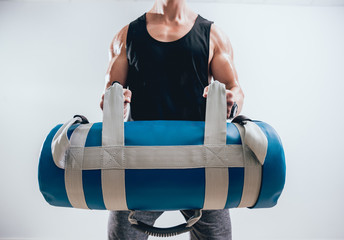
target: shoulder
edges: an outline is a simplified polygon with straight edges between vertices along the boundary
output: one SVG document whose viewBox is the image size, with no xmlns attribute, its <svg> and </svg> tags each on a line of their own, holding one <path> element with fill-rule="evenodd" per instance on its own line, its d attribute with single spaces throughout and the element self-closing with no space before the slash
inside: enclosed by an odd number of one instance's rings
<svg viewBox="0 0 344 240">
<path fill-rule="evenodd" d="M 118 36 L 123 42 L 130 41 L 140 35 L 145 30 L 146 22 L 146 14 L 144 14 L 142 15 L 136 19 L 130 22 L 128 25 L 124 26 L 118 34 Z"/>
<path fill-rule="evenodd" d="M 212 24 L 210 34 L 210 40 L 213 47 L 214 51 L 217 51 L 229 53 L 232 55 L 233 53 L 232 45 L 228 36 L 225 32 L 216 25 L 214 24 Z"/>
<path fill-rule="evenodd" d="M 115 55 L 119 55 L 124 48 L 122 47 L 126 45 L 126 41 L 129 25 L 129 24 L 125 26 L 120 30 L 120 31 L 116 33 L 112 40 L 110 45 L 110 49 L 111 57 L 114 57 Z"/>
<path fill-rule="evenodd" d="M 125 49 L 125 47 L 123 48 L 121 47 L 124 46 L 126 46 L 127 38 L 133 35 L 135 31 L 135 29 L 141 29 L 140 27 L 136 27 L 140 24 L 145 24 L 145 14 L 144 14 L 128 24 L 123 27 L 120 31 L 116 33 L 111 42 L 110 49 L 110 50 L 114 51 L 114 52 L 116 56 L 116 48 L 117 50 L 120 49 Z"/>
<path fill-rule="evenodd" d="M 129 25 L 129 24 L 125 26 L 122 29 L 116 33 L 112 40 L 111 45 L 110 47 L 114 47 L 112 45 L 116 42 L 125 42 L 127 36 Z"/>
</svg>

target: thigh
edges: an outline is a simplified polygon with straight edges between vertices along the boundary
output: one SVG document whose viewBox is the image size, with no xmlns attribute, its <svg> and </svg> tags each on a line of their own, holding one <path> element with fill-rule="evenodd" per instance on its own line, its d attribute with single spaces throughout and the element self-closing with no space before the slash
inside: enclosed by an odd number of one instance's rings
<svg viewBox="0 0 344 240">
<path fill-rule="evenodd" d="M 231 224 L 230 217 L 228 208 L 223 210 L 202 210 L 202 216 L 198 222 L 194 225 L 192 231 L 190 231 L 190 235 L 192 240 L 201 240 L 205 239 L 210 240 L 232 240 L 231 228 Z M 194 212 L 190 210 L 184 210 L 186 211 L 181 211 L 185 218 L 186 219 L 190 218 Z"/>
<path fill-rule="evenodd" d="M 128 220 L 129 211 L 110 211 L 108 223 L 108 239 L 111 240 L 119 239 L 122 240 L 131 239 L 144 240 L 148 239 L 148 236 L 132 227 Z M 153 225 L 156 220 L 163 212 L 157 212 L 139 211 L 135 211 L 135 218 L 140 221 L 150 225 Z"/>
</svg>

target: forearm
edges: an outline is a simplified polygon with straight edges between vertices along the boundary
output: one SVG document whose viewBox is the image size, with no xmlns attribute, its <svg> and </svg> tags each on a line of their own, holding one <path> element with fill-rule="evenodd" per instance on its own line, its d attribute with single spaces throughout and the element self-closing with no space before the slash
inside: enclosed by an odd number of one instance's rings
<svg viewBox="0 0 344 240">
<path fill-rule="evenodd" d="M 104 90 L 110 87 L 113 83 L 117 81 L 118 82 L 123 86 L 127 85 L 126 84 L 127 72 L 127 65 L 126 61 L 124 61 L 118 58 L 114 58 L 110 63 L 110 65 L 107 71 L 105 78 L 105 88 Z M 101 109 L 103 109 L 104 95 L 103 93 L 102 95 L 100 105 Z M 130 100 L 127 101 L 130 102 Z"/>
<path fill-rule="evenodd" d="M 229 90 L 233 92 L 233 96 L 234 100 L 238 106 L 238 109 L 236 115 L 239 115 L 243 107 L 244 99 L 244 94 L 240 86 L 236 86 L 229 89 Z"/>
</svg>

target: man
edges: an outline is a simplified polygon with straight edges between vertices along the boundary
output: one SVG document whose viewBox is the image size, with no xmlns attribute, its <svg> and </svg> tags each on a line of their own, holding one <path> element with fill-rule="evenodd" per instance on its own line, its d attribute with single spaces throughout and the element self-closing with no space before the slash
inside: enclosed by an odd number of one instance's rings
<svg viewBox="0 0 344 240">
<path fill-rule="evenodd" d="M 205 121 L 205 106 L 208 89 L 208 85 L 212 78 L 225 84 L 226 88 L 227 108 L 227 118 L 236 107 L 236 115 L 240 113 L 243 103 L 244 95 L 238 81 L 233 61 L 233 52 L 231 44 L 227 36 L 211 22 L 203 18 L 189 9 L 186 4 L 186 0 L 156 0 L 152 9 L 119 31 L 112 41 L 110 49 L 111 60 L 106 79 L 106 88 L 116 81 L 129 88 L 123 91 L 124 96 L 125 116 L 128 112 L 128 103 L 131 103 L 131 117 L 135 120 L 184 120 Z M 190 233 L 192 239 L 231 239 L 231 224 L 228 210 L 203 211 L 201 220 L 194 225 Z M 147 239 L 146 235 L 132 228 L 127 220 L 129 212 L 123 211 L 116 211 L 110 213 L 108 234 L 110 239 Z M 143 212 L 137 211 L 135 215 L 137 219 L 152 225 L 163 212 Z M 192 215 L 192 211 L 182 211 L 183 216 L 188 218 Z M 100 106 L 103 107 L 104 94 Z"/>
</svg>

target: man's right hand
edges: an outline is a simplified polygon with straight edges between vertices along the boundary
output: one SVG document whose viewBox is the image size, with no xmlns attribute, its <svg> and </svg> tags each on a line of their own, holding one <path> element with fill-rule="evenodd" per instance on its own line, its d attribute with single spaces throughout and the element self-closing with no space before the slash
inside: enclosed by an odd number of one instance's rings
<svg viewBox="0 0 344 240">
<path fill-rule="evenodd" d="M 123 93 L 124 105 L 124 117 L 125 119 L 127 115 L 128 103 L 132 102 L 131 101 L 132 92 L 128 89 L 123 89 Z M 104 95 L 105 94 L 102 94 L 100 105 L 100 106 L 103 111 Z"/>
</svg>

